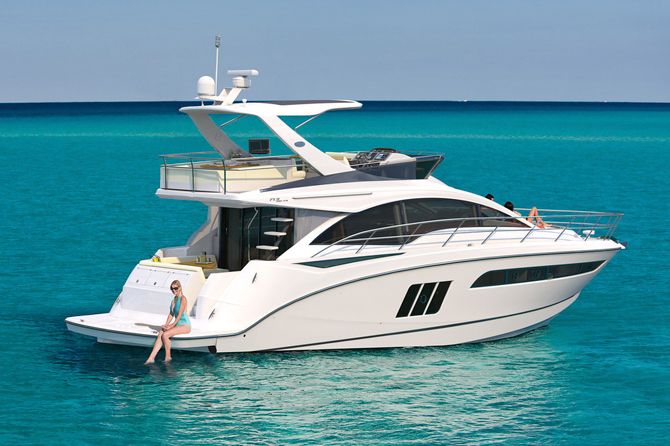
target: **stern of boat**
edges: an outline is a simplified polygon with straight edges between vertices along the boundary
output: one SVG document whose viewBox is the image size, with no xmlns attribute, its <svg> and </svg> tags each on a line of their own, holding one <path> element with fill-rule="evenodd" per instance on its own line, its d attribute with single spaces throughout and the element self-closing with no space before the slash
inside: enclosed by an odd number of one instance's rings
<svg viewBox="0 0 670 446">
<path fill-rule="evenodd" d="M 233 272 L 221 272 L 210 274 L 207 281 L 201 267 L 190 264 L 186 261 L 169 261 L 162 259 L 158 262 L 144 260 L 137 264 L 127 279 L 122 290 L 108 313 L 73 316 L 64 319 L 67 329 L 75 333 L 96 338 L 97 342 L 150 347 L 154 344 L 160 325 L 164 324 L 171 304 L 172 296 L 170 285 L 175 280 L 179 280 L 188 302 L 188 308 L 192 329 L 190 333 L 173 337 L 173 349 L 209 351 L 215 345 L 216 341 L 207 317 L 222 290 L 234 279 L 237 273 Z"/>
</svg>

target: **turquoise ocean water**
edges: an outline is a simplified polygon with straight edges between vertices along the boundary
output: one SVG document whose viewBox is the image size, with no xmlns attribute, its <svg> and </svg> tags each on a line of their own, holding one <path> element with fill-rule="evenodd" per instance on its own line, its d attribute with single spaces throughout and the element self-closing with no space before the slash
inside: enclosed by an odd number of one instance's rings
<svg viewBox="0 0 670 446">
<path fill-rule="evenodd" d="M 623 211 L 625 215 L 617 235 L 630 244 L 586 289 L 578 301 L 545 328 L 510 340 L 443 348 L 219 355 L 176 352 L 172 366 L 143 367 L 147 349 L 105 345 L 65 331 L 65 316 L 107 312 L 136 261 L 150 257 L 158 247 L 181 245 L 206 216 L 201 204 L 158 199 L 159 154 L 206 150 L 206 145 L 177 103 L 0 105 L 1 250 L 2 316 L 0 352 L 1 444 L 207 444 L 442 443 L 665 444 L 670 433 L 670 298 L 668 283 L 670 163 L 670 105 L 634 104 L 470 103 L 366 103 L 362 111 L 332 113 L 305 126 L 303 134 L 325 150 L 365 150 L 378 146 L 445 154 L 445 160 L 435 175 L 452 186 L 482 194 L 493 193 L 498 201 L 511 200 L 519 207 Z M 260 125 L 244 119 L 231 128 L 234 137 L 262 136 Z M 273 141 L 274 153 L 283 153 Z"/>
</svg>

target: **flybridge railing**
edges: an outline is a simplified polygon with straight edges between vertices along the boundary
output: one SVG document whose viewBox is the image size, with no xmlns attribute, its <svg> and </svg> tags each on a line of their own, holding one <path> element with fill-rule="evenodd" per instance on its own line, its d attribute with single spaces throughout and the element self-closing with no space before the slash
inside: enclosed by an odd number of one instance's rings
<svg viewBox="0 0 670 446">
<path fill-rule="evenodd" d="M 538 210 L 539 218 L 522 216 L 490 217 L 470 217 L 433 220 L 388 226 L 362 231 L 337 240 L 317 252 L 312 258 L 319 257 L 344 250 L 358 254 L 366 249 L 381 248 L 398 251 L 409 248 L 429 244 L 445 246 L 460 243 L 484 245 L 492 241 L 516 241 L 523 243 L 532 240 L 539 240 L 555 242 L 564 241 L 587 241 L 593 238 L 616 240 L 614 234 L 623 216 L 623 213 L 562 210 Z M 525 222 L 532 222 L 530 227 Z M 518 209 L 524 212 L 528 209 Z"/>
<path fill-rule="evenodd" d="M 305 165 L 298 156 L 272 156 L 248 158 L 237 158 L 230 160 L 226 160 L 216 153 L 210 152 L 193 152 L 189 153 L 161 155 L 161 189 L 195 192 L 239 192 L 296 180 L 304 177 Z"/>
<path fill-rule="evenodd" d="M 269 187 L 302 179 L 314 174 L 314 170 L 297 155 L 270 156 L 224 159 L 216 152 L 194 152 L 188 153 L 161 155 L 161 189 L 195 192 L 233 193 Z M 428 178 L 442 159 L 442 155 L 412 155 L 411 159 L 385 164 L 367 162 L 349 165 L 354 169 L 382 177 L 400 179 Z"/>
</svg>

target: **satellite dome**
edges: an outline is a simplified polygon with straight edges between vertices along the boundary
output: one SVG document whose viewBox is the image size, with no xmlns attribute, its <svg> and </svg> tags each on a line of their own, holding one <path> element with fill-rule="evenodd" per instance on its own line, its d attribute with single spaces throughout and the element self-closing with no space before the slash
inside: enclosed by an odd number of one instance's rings
<svg viewBox="0 0 670 446">
<path fill-rule="evenodd" d="M 203 76 L 198 79 L 197 84 L 197 93 L 199 97 L 206 96 L 216 96 L 216 86 L 215 82 L 213 78 L 209 76 Z"/>
</svg>

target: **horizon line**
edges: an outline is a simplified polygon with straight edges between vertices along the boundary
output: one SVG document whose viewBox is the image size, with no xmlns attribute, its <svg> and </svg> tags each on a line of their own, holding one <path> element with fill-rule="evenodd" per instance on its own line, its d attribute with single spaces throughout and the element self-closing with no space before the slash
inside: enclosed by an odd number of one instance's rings
<svg viewBox="0 0 670 446">
<path fill-rule="evenodd" d="M 637 104 L 642 105 L 647 104 L 666 105 L 670 105 L 670 102 L 660 101 L 635 101 L 613 100 L 506 100 L 498 99 L 494 100 L 478 99 L 475 100 L 459 99 L 354 99 L 355 101 L 364 102 L 410 102 L 433 103 L 519 103 L 531 104 L 533 103 L 578 104 Z M 34 101 L 12 102 L 0 102 L 0 105 L 24 105 L 69 104 L 136 104 L 143 103 L 147 104 L 156 103 L 196 103 L 203 102 L 196 99 L 182 100 L 171 99 L 169 100 L 118 100 L 74 101 Z M 278 99 L 260 99 L 247 102 L 266 102 L 283 101 Z M 315 99 L 318 100 L 330 100 L 328 99 Z"/>
</svg>

